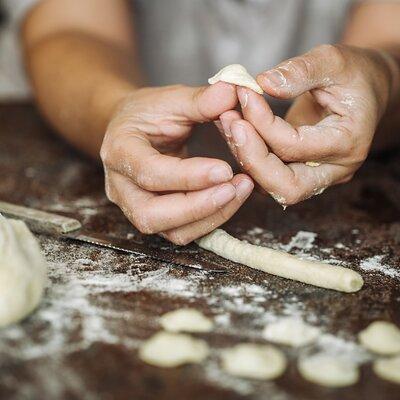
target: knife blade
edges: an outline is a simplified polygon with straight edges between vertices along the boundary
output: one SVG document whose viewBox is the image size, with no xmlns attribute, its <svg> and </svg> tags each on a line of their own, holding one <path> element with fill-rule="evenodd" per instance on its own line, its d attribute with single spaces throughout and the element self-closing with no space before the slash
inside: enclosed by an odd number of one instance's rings
<svg viewBox="0 0 400 400">
<path fill-rule="evenodd" d="M 72 240 L 127 253 L 147 256 L 152 259 L 198 270 L 216 273 L 223 273 L 227 272 L 226 268 L 221 266 L 217 263 L 203 259 L 195 254 L 188 254 L 171 249 L 165 249 L 142 242 L 130 239 L 117 238 L 95 232 L 85 230 L 82 225 L 78 220 L 34 209 L 12 204 L 0 201 L 0 213 L 7 217 L 15 219 L 23 220 L 33 232 L 47 235 L 66 240 Z"/>
</svg>

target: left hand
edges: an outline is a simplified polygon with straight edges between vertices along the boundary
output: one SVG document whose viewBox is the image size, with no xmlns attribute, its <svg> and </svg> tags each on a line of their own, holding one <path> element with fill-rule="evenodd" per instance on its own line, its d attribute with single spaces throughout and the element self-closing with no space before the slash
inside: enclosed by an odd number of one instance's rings
<svg viewBox="0 0 400 400">
<path fill-rule="evenodd" d="M 236 111 L 226 111 L 220 118 L 225 138 L 240 165 L 261 187 L 283 205 L 291 205 L 321 192 L 329 186 L 349 181 L 367 157 L 377 126 L 389 103 L 394 76 L 390 58 L 379 51 L 342 46 L 322 45 L 303 55 L 284 62 L 272 70 L 264 72 L 257 77 L 258 82 L 265 92 L 274 97 L 285 99 L 296 98 L 285 119 L 275 116 L 263 96 L 243 87 L 236 88 L 242 109 L 242 114 Z"/>
</svg>

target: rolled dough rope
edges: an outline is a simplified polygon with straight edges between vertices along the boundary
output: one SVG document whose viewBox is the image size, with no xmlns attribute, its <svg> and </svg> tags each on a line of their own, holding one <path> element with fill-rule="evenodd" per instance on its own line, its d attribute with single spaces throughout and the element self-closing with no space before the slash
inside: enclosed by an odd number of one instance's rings
<svg viewBox="0 0 400 400">
<path fill-rule="evenodd" d="M 361 289 L 363 285 L 363 279 L 359 274 L 352 270 L 345 268 L 314 261 L 303 260 L 284 252 L 271 249 L 246 243 L 237 239 L 220 229 L 215 230 L 197 241 L 199 246 L 216 254 L 235 262 L 278 276 L 298 281 L 320 287 L 345 292 L 355 292 Z"/>
<path fill-rule="evenodd" d="M 221 81 L 234 84 L 238 86 L 241 86 L 249 88 L 258 93 L 263 95 L 263 90 L 258 84 L 254 78 L 249 74 L 245 67 L 239 64 L 233 64 L 227 66 L 222 69 L 215 75 L 208 80 L 209 84 L 214 84 Z"/>
</svg>

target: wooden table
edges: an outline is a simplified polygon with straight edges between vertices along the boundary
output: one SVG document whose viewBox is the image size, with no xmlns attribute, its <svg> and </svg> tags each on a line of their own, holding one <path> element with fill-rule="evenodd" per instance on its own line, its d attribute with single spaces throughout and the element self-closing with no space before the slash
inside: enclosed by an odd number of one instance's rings
<svg viewBox="0 0 400 400">
<path fill-rule="evenodd" d="M 362 271 L 366 286 L 357 294 L 346 294 L 316 288 L 275 277 L 227 262 L 228 274 L 208 274 L 152 261 L 146 257 L 131 256 L 90 246 L 43 237 L 39 238 L 49 263 L 49 284 L 40 308 L 25 321 L 0 332 L 0 399 L 248 399 L 377 399 L 394 400 L 400 398 L 400 387 L 383 381 L 374 376 L 367 361 L 362 365 L 360 382 L 351 388 L 331 390 L 305 382 L 296 371 L 296 359 L 318 348 L 362 361 L 369 357 L 356 343 L 355 334 L 376 318 L 400 322 L 400 210 L 400 154 L 388 154 L 367 163 L 351 184 L 328 190 L 324 194 L 284 211 L 270 199 L 255 195 L 225 227 L 228 231 L 243 239 L 342 264 Z M 105 199 L 101 168 L 80 156 L 50 132 L 30 105 L 2 105 L 0 109 L 0 199 L 78 218 L 90 229 L 121 237 L 132 237 L 137 234 L 117 209 Z M 262 327 L 278 315 L 297 316 L 323 328 L 325 334 L 315 348 L 291 349 L 282 347 L 289 359 L 289 367 L 284 376 L 274 382 L 260 382 L 230 377 L 220 370 L 218 360 L 222 349 L 242 341 L 262 342 Z M 158 317 L 167 311 L 184 306 L 194 307 L 215 318 L 216 332 L 200 336 L 207 340 L 212 348 L 212 356 L 202 365 L 160 370 L 144 364 L 137 358 L 137 349 L 141 342 L 159 329 Z M 200 140 L 195 141 L 194 151 L 201 152 L 201 140 L 211 150 L 215 150 L 213 131 L 204 129 Z M 192 245 L 180 251 L 197 252 L 196 246 Z"/>
</svg>

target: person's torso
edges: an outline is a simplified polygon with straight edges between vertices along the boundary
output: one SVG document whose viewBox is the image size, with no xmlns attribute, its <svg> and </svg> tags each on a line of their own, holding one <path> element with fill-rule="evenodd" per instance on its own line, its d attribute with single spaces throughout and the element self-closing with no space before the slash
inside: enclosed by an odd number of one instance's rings
<svg viewBox="0 0 400 400">
<path fill-rule="evenodd" d="M 227 64 L 237 63 L 245 65 L 251 73 L 255 74 L 273 66 L 287 58 L 300 54 L 319 44 L 338 42 L 346 22 L 350 6 L 354 0 L 185 0 L 132 0 L 135 10 L 141 57 L 144 70 L 151 84 L 160 85 L 176 83 L 195 84 L 204 84 L 208 77 Z"/>
</svg>

